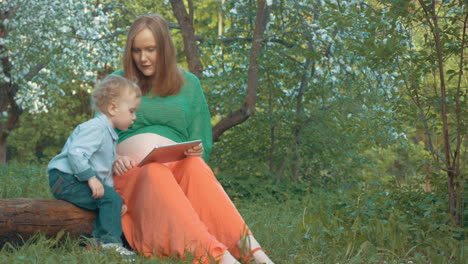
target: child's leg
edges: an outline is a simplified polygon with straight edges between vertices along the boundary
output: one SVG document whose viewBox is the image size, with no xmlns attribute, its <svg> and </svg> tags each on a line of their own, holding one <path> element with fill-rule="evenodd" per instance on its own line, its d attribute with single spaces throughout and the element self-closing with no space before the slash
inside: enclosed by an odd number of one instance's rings
<svg viewBox="0 0 468 264">
<path fill-rule="evenodd" d="M 97 202 L 97 206 L 98 210 L 95 222 L 94 223 L 93 231 L 92 235 L 95 237 L 99 237 L 100 241 L 104 243 L 117 243 L 122 244 L 121 236 L 122 234 L 121 215 L 120 215 L 122 207 L 122 201 L 121 197 L 117 194 L 113 188 L 105 185 L 104 185 L 104 196 L 96 200 L 92 199 Z M 89 196 L 91 198 L 91 190 Z"/>
<path fill-rule="evenodd" d="M 97 213 L 93 229 L 92 236 L 98 238 L 99 241 L 105 243 L 122 243 L 121 238 L 122 231 L 120 214 L 122 205 L 122 198 L 117 194 L 113 188 L 104 185 L 104 196 L 99 199 L 92 199 L 92 193 L 87 182 L 79 182 L 74 176 L 70 174 L 63 173 L 57 170 L 52 170 L 49 175 L 51 190 L 54 196 L 58 199 L 64 200 L 85 209 L 94 211 Z"/>
</svg>

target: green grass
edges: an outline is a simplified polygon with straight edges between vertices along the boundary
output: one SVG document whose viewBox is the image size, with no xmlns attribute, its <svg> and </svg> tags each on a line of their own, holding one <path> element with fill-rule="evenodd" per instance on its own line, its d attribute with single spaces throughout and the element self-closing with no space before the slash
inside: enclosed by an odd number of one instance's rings
<svg viewBox="0 0 468 264">
<path fill-rule="evenodd" d="M 53 198 L 49 191 L 48 181 L 48 177 L 46 173 L 46 167 L 32 164 L 19 164 L 16 163 L 12 164 L 0 164 L 0 199 L 7 198 Z"/>
<path fill-rule="evenodd" d="M 467 250 L 468 246 L 464 243 L 462 229 L 446 224 L 449 218 L 445 211 L 446 206 L 443 195 L 400 188 L 392 190 L 386 190 L 378 186 L 376 188 L 343 192 L 327 192 L 311 189 L 309 193 L 299 198 L 294 198 L 278 201 L 274 198 L 241 199 L 235 200 L 237 207 L 257 238 L 276 263 L 376 263 L 380 264 L 421 263 L 463 263 L 463 249 Z M 6 244 L 0 251 L 0 263 L 121 263 L 119 256 L 95 251 L 88 252 L 81 245 L 87 241 L 83 239 L 72 239 L 63 234 L 58 234 L 56 238 L 46 238 L 40 235 L 35 236 L 19 247 Z M 51 197 L 48 191 L 48 183 L 44 168 L 32 165 L 9 164 L 0 166 L 0 198 L 25 197 Z M 136 263 L 187 263 L 181 260 L 167 259 L 147 259 L 139 256 Z"/>
</svg>

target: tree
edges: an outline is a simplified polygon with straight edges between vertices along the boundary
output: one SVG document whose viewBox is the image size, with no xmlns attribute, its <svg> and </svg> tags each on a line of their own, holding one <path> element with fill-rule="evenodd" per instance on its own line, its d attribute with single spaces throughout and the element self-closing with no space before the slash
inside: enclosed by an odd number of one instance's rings
<svg viewBox="0 0 468 264">
<path fill-rule="evenodd" d="M 19 118 L 23 111 L 35 112 L 46 111 L 55 104 L 47 91 L 52 89 L 59 90 L 64 89 L 64 84 L 72 89 L 89 89 L 97 79 L 97 72 L 115 64 L 118 53 L 118 49 L 116 45 L 116 36 L 123 31 L 118 28 L 113 31 L 108 27 L 115 14 L 109 3 L 91 0 L 70 1 L 52 0 L 19 0 L 17 1 L 1 1 L 0 6 L 0 137 L 0 163 L 6 162 L 6 146 L 9 133 L 19 126 Z"/>
<path fill-rule="evenodd" d="M 273 5 L 264 0 L 258 0 L 255 26 L 253 34 L 251 51 L 250 52 L 246 94 L 245 99 L 238 111 L 234 111 L 219 121 L 213 128 L 213 141 L 217 141 L 222 134 L 227 130 L 245 121 L 252 115 L 255 110 L 258 85 L 258 79 L 259 71 L 258 58 L 263 45 L 263 35 L 269 20 L 270 10 Z M 196 76 L 201 76 L 203 69 L 200 60 L 193 27 L 193 16 L 194 10 L 192 1 L 188 0 L 189 6 L 189 12 L 187 13 L 184 3 L 180 0 L 171 0 L 172 8 L 181 28 L 184 40 L 185 53 L 187 57 L 189 68 Z"/>
<path fill-rule="evenodd" d="M 467 107 L 466 94 L 468 83 L 466 50 L 468 43 L 467 29 L 468 21 L 468 7 L 464 1 L 450 1 L 418 0 L 414 2 L 395 1 L 393 9 L 396 13 L 403 14 L 401 19 L 405 26 L 406 33 L 412 40 L 411 45 L 408 45 L 408 56 L 399 56 L 399 63 L 407 93 L 416 108 L 415 112 L 420 129 L 424 134 L 425 145 L 432 155 L 433 166 L 446 174 L 447 178 L 449 212 L 452 216 L 454 223 L 461 224 L 463 215 L 462 200 L 464 176 L 463 169 L 466 165 L 462 160 L 466 160 L 466 145 L 464 145 L 464 137 L 467 133 L 466 121 L 468 117 L 465 110 Z"/>
<path fill-rule="evenodd" d="M 398 98 L 398 73 L 393 58 L 402 51 L 402 39 L 395 28 L 396 20 L 388 21 L 385 15 L 386 10 L 363 4 L 359 1 L 277 1 L 271 10 L 270 20 L 264 34 L 262 51 L 259 57 L 258 94 L 256 98 L 256 113 L 245 122 L 229 130 L 221 142 L 217 143 L 213 157 L 222 170 L 232 172 L 232 175 L 274 177 L 278 180 L 318 181 L 322 174 L 324 179 L 335 181 L 348 178 L 368 161 L 361 155 L 365 150 L 375 147 L 382 147 L 400 141 L 405 141 L 394 106 Z M 254 25 L 248 1 L 225 1 L 226 16 L 224 20 L 230 22 L 225 38 L 218 41 L 216 46 L 211 46 L 213 63 L 207 66 L 205 82 L 211 85 L 210 101 L 215 103 L 212 107 L 214 115 L 226 116 L 242 102 L 238 95 L 245 93 L 244 83 L 248 64 L 247 45 L 252 39 L 247 33 Z M 210 49 L 204 46 L 205 53 Z"/>
<path fill-rule="evenodd" d="M 197 45 L 196 40 L 194 27 L 193 23 L 194 19 L 194 9 L 192 0 L 188 1 L 189 12 L 188 13 L 182 0 L 171 0 L 171 5 L 175 16 L 181 28 L 184 44 L 185 49 L 184 49 L 188 64 L 189 68 L 189 71 L 196 75 L 196 76 L 201 77 L 203 71 L 203 67 L 201 63 Z"/>
</svg>

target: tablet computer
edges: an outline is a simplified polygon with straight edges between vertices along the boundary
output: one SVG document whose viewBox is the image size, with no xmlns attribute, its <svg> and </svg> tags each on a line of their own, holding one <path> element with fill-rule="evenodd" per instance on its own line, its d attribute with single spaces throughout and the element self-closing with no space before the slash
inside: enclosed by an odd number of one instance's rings
<svg viewBox="0 0 468 264">
<path fill-rule="evenodd" d="M 202 143 L 202 140 L 193 140 L 195 141 L 190 141 L 178 143 L 167 145 L 158 146 L 153 149 L 138 165 L 140 167 L 148 163 L 155 162 L 161 163 L 165 163 L 179 160 L 187 156 L 183 153 L 187 150 Z"/>
</svg>

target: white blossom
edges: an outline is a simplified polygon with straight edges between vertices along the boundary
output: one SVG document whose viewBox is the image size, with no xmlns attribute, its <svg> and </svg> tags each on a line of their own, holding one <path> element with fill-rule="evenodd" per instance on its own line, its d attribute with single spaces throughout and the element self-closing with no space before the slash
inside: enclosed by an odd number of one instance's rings
<svg viewBox="0 0 468 264">
<path fill-rule="evenodd" d="M 10 71 L 11 81 L 0 70 L 0 80 L 13 82 L 18 84 L 20 88 L 16 96 L 16 100 L 21 107 L 35 111 L 45 111 L 48 99 L 43 88 L 60 90 L 59 85 L 76 81 L 92 83 L 96 81 L 97 71 L 101 70 L 106 65 L 116 65 L 120 62 L 116 36 L 110 37 L 114 33 L 109 27 L 110 21 L 115 15 L 114 11 L 103 12 L 102 7 L 95 7 L 96 2 L 92 0 L 23 0 L 2 2 L 2 8 L 7 8 L 15 10 L 11 17 L 3 22 L 7 29 L 7 35 L 0 40 L 0 44 L 4 46 L 6 51 L 3 55 L 9 60 L 11 67 Z M 33 74 L 31 79 L 24 79 L 29 73 Z M 41 69 L 35 74 L 35 69 Z"/>
</svg>

